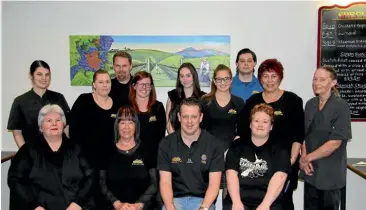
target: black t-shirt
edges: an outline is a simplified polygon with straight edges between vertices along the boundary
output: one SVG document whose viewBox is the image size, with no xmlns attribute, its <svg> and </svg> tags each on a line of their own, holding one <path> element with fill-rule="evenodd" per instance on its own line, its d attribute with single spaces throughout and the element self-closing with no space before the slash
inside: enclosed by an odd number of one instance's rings
<svg viewBox="0 0 366 210">
<path fill-rule="evenodd" d="M 288 91 L 284 91 L 283 95 L 276 101 L 268 104 L 274 109 L 274 113 L 275 117 L 273 127 L 271 134 L 273 140 L 277 140 L 290 152 L 292 147 L 292 143 L 297 142 L 302 144 L 304 140 L 304 115 L 303 102 L 301 98 L 295 94 Z M 262 103 L 267 103 L 263 100 L 262 92 L 253 95 L 247 100 L 245 105 L 243 109 L 239 114 L 238 121 L 238 132 L 241 137 L 245 139 L 250 137 L 251 133 L 250 128 L 250 112 L 255 105 Z"/>
<path fill-rule="evenodd" d="M 213 96 L 212 100 L 208 101 L 205 99 L 203 99 L 204 111 L 203 119 L 202 128 L 206 130 L 214 136 L 218 138 L 222 143 L 224 151 L 228 149 L 233 140 L 237 133 L 237 117 L 239 112 L 243 109 L 244 105 L 244 101 L 239 97 L 231 95 L 231 99 L 225 107 L 221 107 L 217 102 L 215 96 Z"/>
<path fill-rule="evenodd" d="M 38 119 L 39 112 L 44 105 L 49 104 L 56 104 L 60 106 L 64 112 L 68 122 L 69 115 L 70 109 L 63 95 L 57 92 L 47 90 L 41 97 L 37 94 L 36 94 L 33 89 L 17 97 L 13 102 L 8 121 L 7 129 L 12 130 L 22 130 L 22 134 L 26 143 L 29 140 L 33 139 L 39 134 Z"/>
<path fill-rule="evenodd" d="M 107 200 L 109 201 L 109 206 L 113 204 L 114 201 L 119 200 L 122 202 L 134 203 L 141 202 L 147 205 L 144 209 L 154 209 L 150 207 L 154 202 L 157 190 L 155 162 L 152 158 L 150 149 L 143 143 L 141 143 L 136 145 L 133 152 L 126 153 L 125 151 L 122 151 L 116 147 L 110 154 L 108 160 L 104 165 L 104 173 L 101 174 L 102 183 L 102 192 Z M 154 190 L 151 191 L 147 189 L 152 185 L 153 185 Z"/>
<path fill-rule="evenodd" d="M 240 190 L 240 196 L 243 203 L 247 205 L 259 205 L 264 198 L 271 178 L 277 172 L 289 173 L 290 169 L 290 157 L 288 152 L 281 145 L 274 143 L 269 139 L 266 143 L 259 147 L 253 144 L 253 142 L 249 139 L 238 139 L 234 141 L 229 150 L 226 157 L 226 170 L 231 169 L 237 171 L 239 180 Z M 228 195 L 228 200 L 231 200 Z"/>
<path fill-rule="evenodd" d="M 93 163 L 100 163 L 110 149 L 114 148 L 114 125 L 115 119 L 118 109 L 117 105 L 113 102 L 112 108 L 106 110 L 102 108 L 96 104 L 93 98 L 92 93 L 84 93 L 79 96 L 75 102 L 72 108 L 70 118 L 70 137 L 75 141 L 80 144 L 83 150 L 85 150 L 87 156 L 89 160 Z"/>
<path fill-rule="evenodd" d="M 115 78 L 111 80 L 111 90 L 109 95 L 117 105 L 119 107 L 120 107 L 125 104 L 129 104 L 128 97 L 129 93 L 129 89 L 131 81 L 132 81 L 133 78 L 132 75 L 128 83 L 124 84 L 121 83 Z"/>
<path fill-rule="evenodd" d="M 174 89 L 168 92 L 168 96 L 171 102 L 171 109 L 169 115 L 169 120 L 174 129 L 174 130 L 178 130 L 180 127 L 180 123 L 178 119 L 177 115 L 179 111 L 182 100 L 186 98 L 184 91 L 183 91 L 180 93 L 179 94 L 177 89 Z M 191 97 L 193 97 L 199 99 L 204 95 L 206 94 L 205 92 L 201 91 L 200 91 L 199 95 L 195 95 L 194 92 Z"/>
<path fill-rule="evenodd" d="M 206 131 L 202 130 L 198 140 L 192 143 L 190 148 L 183 142 L 180 129 L 164 138 L 160 144 L 158 156 L 158 170 L 171 172 L 172 176 L 173 197 L 192 196 L 204 197 L 209 184 L 209 172 L 220 172 L 224 170 L 224 155 L 217 139 Z"/>
<path fill-rule="evenodd" d="M 158 148 L 160 141 L 165 137 L 166 127 L 166 119 L 165 110 L 163 105 L 160 101 L 156 101 L 152 106 L 150 112 L 142 112 L 138 113 L 138 116 L 140 124 L 140 137 L 141 141 L 142 141 L 149 146 L 154 156 L 153 157 L 155 161 L 157 157 Z"/>
</svg>

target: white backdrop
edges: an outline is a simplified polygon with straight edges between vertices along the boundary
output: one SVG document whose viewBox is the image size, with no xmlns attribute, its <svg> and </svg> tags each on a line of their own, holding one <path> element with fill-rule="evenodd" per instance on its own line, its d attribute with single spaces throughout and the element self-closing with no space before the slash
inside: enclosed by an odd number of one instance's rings
<svg viewBox="0 0 366 210">
<path fill-rule="evenodd" d="M 63 93 L 71 107 L 79 94 L 92 91 L 90 87 L 71 87 L 69 79 L 69 35 L 97 35 L 101 34 L 118 35 L 216 35 L 231 35 L 231 66 L 234 73 L 236 53 L 242 48 L 249 47 L 257 53 L 259 63 L 268 58 L 276 58 L 281 61 L 285 69 L 284 78 L 282 88 L 295 92 L 304 99 L 304 103 L 313 96 L 311 87 L 312 75 L 316 67 L 317 9 L 324 4 L 320 2 L 309 1 L 307 2 L 2 2 L 2 119 L 2 151 L 15 150 L 17 149 L 11 134 L 6 129 L 7 122 L 11 105 L 15 97 L 29 90 L 31 85 L 28 75 L 30 63 L 37 59 L 42 59 L 50 64 L 52 73 L 52 80 L 50 89 Z M 348 157 L 366 157 L 364 133 L 366 123 L 352 123 L 353 138 L 348 147 Z M 158 99 L 165 104 L 167 97 L 167 91 L 173 88 L 157 88 Z M 295 195 L 296 209 L 302 209 L 302 183 Z M 359 178 L 351 174 L 351 187 L 359 186 Z M 350 190 L 353 199 L 365 193 Z M 350 203 L 347 209 L 358 209 L 350 206 L 358 204 Z"/>
</svg>

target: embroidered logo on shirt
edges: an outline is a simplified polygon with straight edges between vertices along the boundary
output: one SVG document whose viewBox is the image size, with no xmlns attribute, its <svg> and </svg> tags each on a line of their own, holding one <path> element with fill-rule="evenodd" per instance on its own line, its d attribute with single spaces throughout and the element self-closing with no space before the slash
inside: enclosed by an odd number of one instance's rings
<svg viewBox="0 0 366 210">
<path fill-rule="evenodd" d="M 132 164 L 133 165 L 144 165 L 143 160 L 141 159 L 137 159 L 133 161 Z"/>
<path fill-rule="evenodd" d="M 182 161 L 180 157 L 175 157 L 172 159 L 172 163 L 181 163 Z"/>
<path fill-rule="evenodd" d="M 202 164 L 206 164 L 207 162 L 207 157 L 204 153 L 201 157 L 201 162 Z"/>
<path fill-rule="evenodd" d="M 251 162 L 246 159 L 242 158 L 240 158 L 240 163 L 241 177 L 243 178 L 247 177 L 252 178 L 256 178 L 264 175 L 267 171 L 268 170 L 267 163 L 266 161 L 262 159 L 258 159 L 257 155 L 255 155 L 256 160 L 254 161 L 256 162 Z"/>
<path fill-rule="evenodd" d="M 157 121 L 156 116 L 152 116 L 149 118 L 149 122 L 152 122 Z"/>
<path fill-rule="evenodd" d="M 231 109 L 227 112 L 230 114 L 237 114 L 237 111 L 235 109 Z"/>
<path fill-rule="evenodd" d="M 282 115 L 283 115 L 282 111 L 280 110 L 276 111 L 274 113 L 275 116 Z"/>
<path fill-rule="evenodd" d="M 259 93 L 259 91 L 253 90 L 252 93 L 252 95 L 258 93 Z"/>
<path fill-rule="evenodd" d="M 116 114 L 111 114 L 111 116 L 109 117 L 116 118 Z"/>
<path fill-rule="evenodd" d="M 185 162 L 190 164 L 193 163 L 191 158 L 188 158 L 187 162 Z"/>
</svg>

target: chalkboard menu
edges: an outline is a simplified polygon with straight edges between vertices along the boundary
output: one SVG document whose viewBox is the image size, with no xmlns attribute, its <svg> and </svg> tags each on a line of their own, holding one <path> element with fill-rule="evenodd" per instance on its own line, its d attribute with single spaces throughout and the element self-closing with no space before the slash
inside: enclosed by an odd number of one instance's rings
<svg viewBox="0 0 366 210">
<path fill-rule="evenodd" d="M 336 5 L 332 6 L 326 6 L 319 8 L 318 15 L 318 60 L 317 65 L 322 66 L 327 65 L 335 68 L 338 75 L 338 89 L 342 98 L 348 101 L 350 108 L 352 121 L 366 121 L 366 2 L 354 3 L 344 7 Z"/>
</svg>

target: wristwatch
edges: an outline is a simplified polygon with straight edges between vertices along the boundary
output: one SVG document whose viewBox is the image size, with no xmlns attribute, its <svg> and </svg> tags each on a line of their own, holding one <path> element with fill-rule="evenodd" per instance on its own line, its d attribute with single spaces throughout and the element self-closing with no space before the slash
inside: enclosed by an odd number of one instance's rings
<svg viewBox="0 0 366 210">
<path fill-rule="evenodd" d="M 209 210 L 209 208 L 205 206 L 200 206 L 199 210 Z"/>
</svg>

